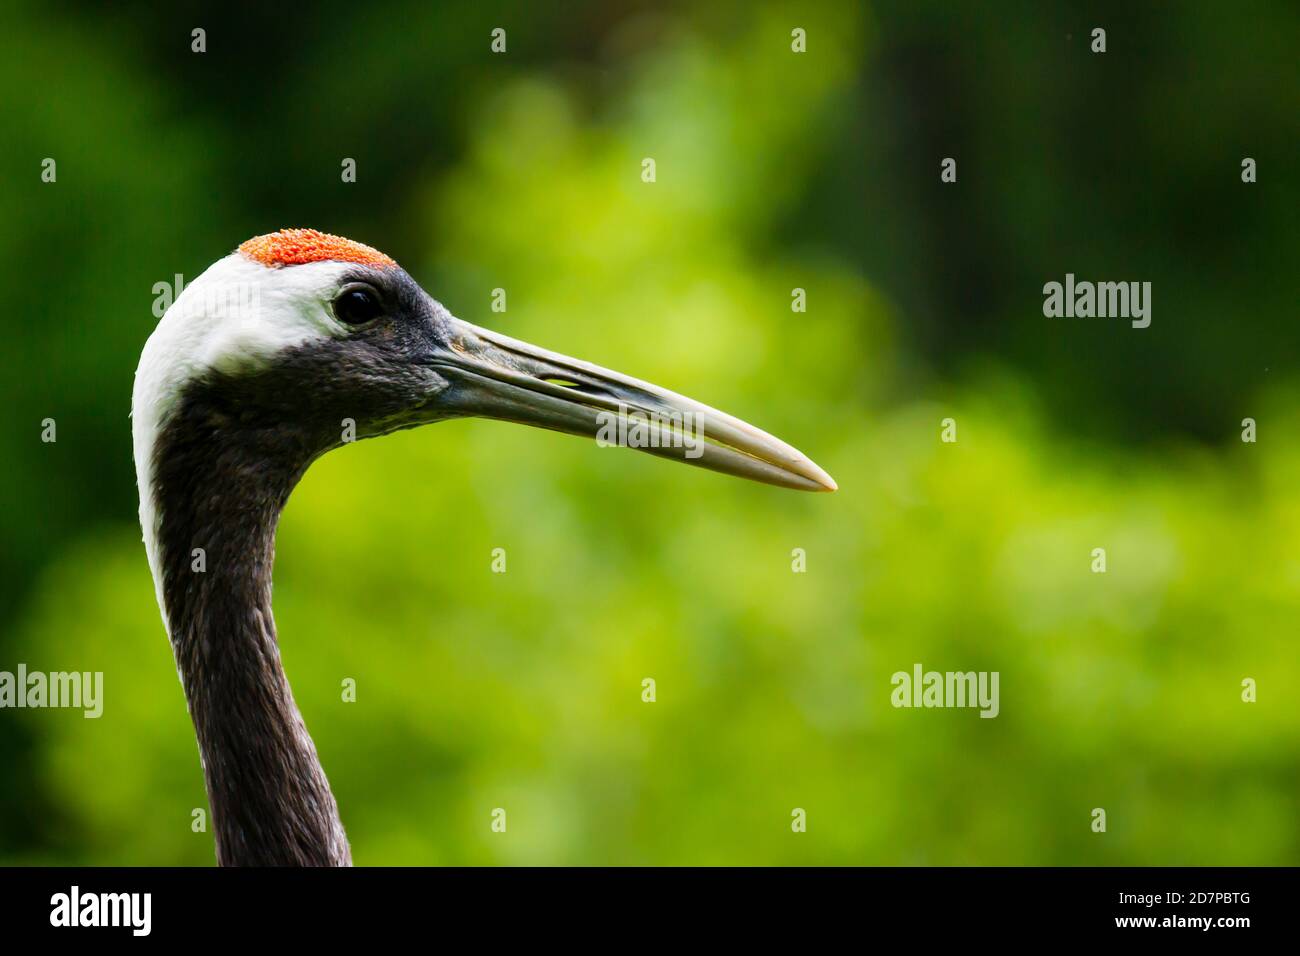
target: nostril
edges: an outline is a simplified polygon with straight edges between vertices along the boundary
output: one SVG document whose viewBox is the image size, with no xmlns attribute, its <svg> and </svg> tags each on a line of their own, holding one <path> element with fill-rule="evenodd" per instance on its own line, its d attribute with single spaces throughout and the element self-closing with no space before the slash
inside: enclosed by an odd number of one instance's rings
<svg viewBox="0 0 1300 956">
<path fill-rule="evenodd" d="M 588 396 L 612 400 L 616 394 L 603 384 L 597 381 L 582 381 L 557 375 L 543 375 L 538 378 L 548 383 L 569 389 Z"/>
</svg>

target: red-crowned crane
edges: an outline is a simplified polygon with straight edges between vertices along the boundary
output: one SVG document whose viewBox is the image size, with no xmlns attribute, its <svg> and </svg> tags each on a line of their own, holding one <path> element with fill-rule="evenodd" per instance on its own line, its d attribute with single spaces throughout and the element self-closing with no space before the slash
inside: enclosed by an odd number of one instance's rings
<svg viewBox="0 0 1300 956">
<path fill-rule="evenodd" d="M 133 440 L 145 545 L 163 617 L 195 728 L 221 865 L 349 865 L 352 857 L 334 798 L 282 668 L 270 601 L 276 523 L 290 493 L 313 460 L 352 437 L 365 438 L 456 417 L 480 415 L 590 437 L 639 434 L 643 450 L 726 473 L 798 490 L 835 490 L 831 477 L 797 450 L 744 422 L 658 387 L 476 327 L 452 316 L 389 257 L 365 245 L 311 230 L 294 229 L 253 238 L 211 266 L 176 298 L 143 349 L 133 392 Z M 683 441 L 684 428 L 705 440 Z"/>
</svg>

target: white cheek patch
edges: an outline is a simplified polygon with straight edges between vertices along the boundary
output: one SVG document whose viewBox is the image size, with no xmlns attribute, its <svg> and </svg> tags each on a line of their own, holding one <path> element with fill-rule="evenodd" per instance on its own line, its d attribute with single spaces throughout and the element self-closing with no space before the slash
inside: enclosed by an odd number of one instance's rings
<svg viewBox="0 0 1300 956">
<path fill-rule="evenodd" d="M 160 605 L 163 610 L 161 565 L 158 550 L 158 522 L 153 493 L 152 454 L 160 432 L 186 383 L 210 370 L 232 373 L 264 367 L 278 352 L 316 340 L 342 336 L 346 330 L 333 316 L 329 302 L 350 266 L 345 263 L 325 261 L 272 269 L 236 253 L 216 262 L 187 286 L 167 311 L 144 347 L 135 378 L 132 405 L 133 443 L 144 541 Z"/>
</svg>

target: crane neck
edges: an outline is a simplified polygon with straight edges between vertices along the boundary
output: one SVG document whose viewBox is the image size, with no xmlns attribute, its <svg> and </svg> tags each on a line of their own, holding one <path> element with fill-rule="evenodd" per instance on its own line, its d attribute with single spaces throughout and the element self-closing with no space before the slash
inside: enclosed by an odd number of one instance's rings
<svg viewBox="0 0 1300 956">
<path fill-rule="evenodd" d="M 283 670 L 271 604 L 275 533 L 287 497 L 314 456 L 311 444 L 273 416 L 263 416 L 210 380 L 190 385 L 159 432 L 152 456 L 151 492 L 156 513 L 155 567 L 176 662 L 198 740 L 220 865 L 351 865 L 350 851 L 334 797 Z"/>
</svg>

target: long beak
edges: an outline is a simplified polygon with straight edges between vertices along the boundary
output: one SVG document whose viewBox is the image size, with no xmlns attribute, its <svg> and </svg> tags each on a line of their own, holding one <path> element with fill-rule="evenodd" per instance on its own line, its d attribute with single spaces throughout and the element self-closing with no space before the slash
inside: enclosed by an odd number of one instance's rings
<svg viewBox="0 0 1300 956">
<path fill-rule="evenodd" d="M 747 423 L 666 389 L 453 319 L 449 348 L 432 363 L 452 381 L 452 388 L 439 398 L 454 414 L 500 419 L 596 439 L 598 444 L 624 446 L 747 479 L 806 491 L 834 491 L 838 486 L 827 473 L 793 447 Z"/>
</svg>

